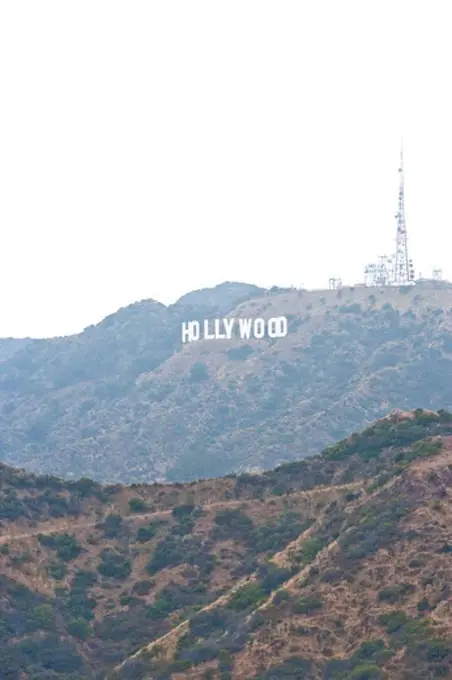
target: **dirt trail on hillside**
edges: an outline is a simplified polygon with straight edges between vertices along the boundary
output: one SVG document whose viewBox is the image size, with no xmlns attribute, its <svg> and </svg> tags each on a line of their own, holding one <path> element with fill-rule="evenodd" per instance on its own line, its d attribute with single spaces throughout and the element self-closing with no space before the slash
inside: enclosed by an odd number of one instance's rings
<svg viewBox="0 0 452 680">
<path fill-rule="evenodd" d="M 0 544 L 8 543 L 14 540 L 26 539 L 38 535 L 38 534 L 47 535 L 54 533 L 62 532 L 66 530 L 70 527 L 72 531 L 77 528 L 90 527 L 94 526 L 99 522 L 95 522 L 76 524 L 70 524 L 68 523 L 63 526 L 52 527 L 52 529 L 37 529 L 32 532 L 22 533 L 15 534 L 14 532 L 4 535 L 0 536 Z"/>
<path fill-rule="evenodd" d="M 122 669 L 130 662 L 149 652 L 156 646 L 166 642 L 175 647 L 181 634 L 188 629 L 188 620 L 184 620 L 165 634 L 140 648 L 112 669 L 105 680 L 113 680 Z M 245 586 L 256 581 L 256 572 L 244 577 L 237 582 L 225 593 L 199 610 L 198 614 L 207 612 L 227 604 L 233 595 Z M 287 586 L 300 582 L 308 573 L 314 563 L 338 548 L 338 540 L 333 540 L 318 553 L 313 562 L 308 564 L 286 582 Z M 303 532 L 283 549 L 271 558 L 271 562 L 280 565 L 282 559 L 292 547 L 296 547 L 314 532 L 323 518 L 323 514 L 314 524 Z M 356 489 L 362 485 L 360 481 L 331 487 L 320 487 L 298 493 L 309 494 L 327 489 L 336 490 Z M 263 604 L 257 607 L 255 611 L 262 610 L 271 605 L 274 593 L 271 593 Z"/>
<path fill-rule="evenodd" d="M 135 660 L 144 654 L 149 653 L 154 647 L 163 645 L 162 643 L 170 643 L 173 652 L 182 633 L 188 630 L 189 622 L 185 620 L 162 636 L 145 645 L 132 654 L 111 670 L 109 674 L 106 676 L 106 680 L 114 680 L 130 660 Z M 227 604 L 234 594 L 244 587 L 256 581 L 256 574 L 254 573 L 241 579 L 226 593 L 204 607 L 197 612 L 197 614 L 205 613 Z M 313 564 L 311 563 L 302 568 L 298 573 L 286 582 L 285 587 L 288 587 L 301 581 L 308 573 Z M 321 551 L 316 558 L 317 559 L 338 548 L 338 541 L 334 540 Z M 274 593 L 271 593 L 265 602 L 253 611 L 264 610 L 272 604 Z M 302 535 L 308 535 L 312 532 L 310 528 Z M 298 537 L 293 543 L 297 543 L 300 537 Z"/>
<path fill-rule="evenodd" d="M 0 536 L 0 544 L 9 542 L 13 540 L 18 540 L 33 537 L 39 535 L 49 535 L 53 533 L 57 533 L 67 531 L 73 531 L 77 529 L 91 528 L 102 523 L 107 517 L 103 517 L 94 521 L 77 523 L 71 522 L 65 518 L 63 522 L 53 523 L 50 528 L 38 528 L 30 532 L 13 534 L 14 532 Z M 157 518 L 163 516 L 171 515 L 172 510 L 165 510 L 150 513 L 136 514 L 128 516 L 122 518 L 123 521 L 141 520 L 151 518 Z M 211 505 L 221 505 L 221 503 L 215 503 Z"/>
<path fill-rule="evenodd" d="M 34 537 L 40 534 L 45 535 L 67 531 L 73 531 L 77 529 L 90 528 L 102 523 L 106 517 L 94 521 L 74 523 L 65 518 L 57 522 L 52 522 L 50 527 L 43 525 L 31 531 L 19 533 L 14 533 L 14 527 L 6 534 L 0 536 L 0 545 L 16 540 L 24 539 Z M 338 490 L 355 488 L 361 484 L 355 481 L 354 483 L 339 485 L 333 487 L 321 486 L 311 489 L 292 493 L 291 496 L 304 495 L 308 495 L 334 489 Z M 172 509 L 140 514 L 135 514 L 123 517 L 123 521 L 140 521 L 146 519 L 151 519 L 171 515 Z M 256 499 L 242 499 L 240 500 L 225 500 L 206 504 L 202 506 L 206 510 L 217 507 L 234 507 L 242 505 L 245 503 L 256 502 Z"/>
<path fill-rule="evenodd" d="M 47 535 L 67 531 L 73 531 L 77 529 L 92 528 L 106 520 L 106 516 L 94 521 L 77 523 L 71 522 L 65 518 L 64 521 L 54 523 L 48 528 L 37 528 L 31 532 L 21 533 L 10 533 L 0 536 L 0 544 L 12 541 L 33 537 L 39 535 Z M 170 515 L 172 514 L 172 510 L 163 510 L 147 513 L 139 513 L 121 517 L 123 521 L 138 521 L 157 518 Z M 242 505 L 245 501 L 225 501 L 215 502 L 202 506 L 207 509 L 221 506 L 234 507 L 238 505 Z"/>
</svg>

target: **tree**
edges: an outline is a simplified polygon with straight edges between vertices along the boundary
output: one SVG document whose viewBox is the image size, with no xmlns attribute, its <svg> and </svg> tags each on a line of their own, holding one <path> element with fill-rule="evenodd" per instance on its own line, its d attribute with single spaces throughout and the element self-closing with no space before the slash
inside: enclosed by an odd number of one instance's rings
<svg viewBox="0 0 452 680">
<path fill-rule="evenodd" d="M 209 375 L 207 365 L 203 362 L 198 361 L 191 366 L 190 373 L 190 382 L 200 382 L 208 379 Z"/>
</svg>

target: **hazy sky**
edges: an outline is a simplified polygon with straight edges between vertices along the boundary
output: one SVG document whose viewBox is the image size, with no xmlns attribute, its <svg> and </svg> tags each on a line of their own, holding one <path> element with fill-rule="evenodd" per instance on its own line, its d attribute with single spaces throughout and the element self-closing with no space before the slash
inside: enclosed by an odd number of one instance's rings
<svg viewBox="0 0 452 680">
<path fill-rule="evenodd" d="M 0 287 L 0 336 L 45 336 L 77 332 L 130 302 L 151 297 L 169 303 L 190 290 L 228 280 L 327 288 L 329 276 L 341 276 L 344 282 L 362 280 L 363 265 L 394 249 L 400 136 L 404 138 L 406 170 L 406 207 L 410 249 L 416 271 L 429 276 L 433 267 L 442 267 L 446 278 L 452 278 L 451 152 L 452 128 L 450 1 L 347 1 L 185 0 L 181 1 L 13 0 L 0 3 Z"/>
</svg>

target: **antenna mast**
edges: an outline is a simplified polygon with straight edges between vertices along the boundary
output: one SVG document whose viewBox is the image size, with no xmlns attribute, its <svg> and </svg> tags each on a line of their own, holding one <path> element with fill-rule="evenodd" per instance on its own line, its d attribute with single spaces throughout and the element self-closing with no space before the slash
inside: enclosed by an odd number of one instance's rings
<svg viewBox="0 0 452 680">
<path fill-rule="evenodd" d="M 396 215 L 397 223 L 396 250 L 395 256 L 394 283 L 400 285 L 406 285 L 412 283 L 414 279 L 414 269 L 412 261 L 408 259 L 408 255 L 407 234 L 405 216 L 404 170 L 403 155 L 403 142 L 402 140 L 401 148 L 399 174 L 398 211 Z"/>
</svg>

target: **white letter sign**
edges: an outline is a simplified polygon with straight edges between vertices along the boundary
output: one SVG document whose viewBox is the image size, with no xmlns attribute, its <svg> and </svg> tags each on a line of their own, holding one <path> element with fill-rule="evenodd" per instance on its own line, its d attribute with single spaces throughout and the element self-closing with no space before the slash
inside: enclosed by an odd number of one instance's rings
<svg viewBox="0 0 452 680">
<path fill-rule="evenodd" d="M 288 322 L 286 317 L 271 317 L 267 322 L 264 318 L 251 319 L 237 318 L 227 318 L 210 320 L 182 322 L 181 329 L 181 339 L 182 343 L 195 341 L 200 339 L 209 340 L 229 340 L 233 339 L 233 329 L 235 329 L 235 337 L 239 337 L 241 340 L 258 339 L 263 339 L 266 335 L 272 339 L 285 337 L 288 332 Z"/>
<path fill-rule="evenodd" d="M 214 339 L 215 337 L 216 336 L 212 333 L 213 334 L 209 334 L 209 322 L 208 320 L 204 320 L 204 339 Z"/>
<path fill-rule="evenodd" d="M 268 323 L 268 334 L 270 338 L 279 338 L 287 336 L 288 329 L 287 318 L 285 317 L 278 317 L 276 318 L 271 318 Z"/>
<path fill-rule="evenodd" d="M 252 320 L 250 319 L 239 319 L 240 337 L 242 339 L 249 339 L 251 331 Z"/>
<path fill-rule="evenodd" d="M 256 339 L 260 339 L 264 337 L 265 331 L 265 323 L 263 319 L 259 318 L 254 321 L 254 336 Z"/>
</svg>

